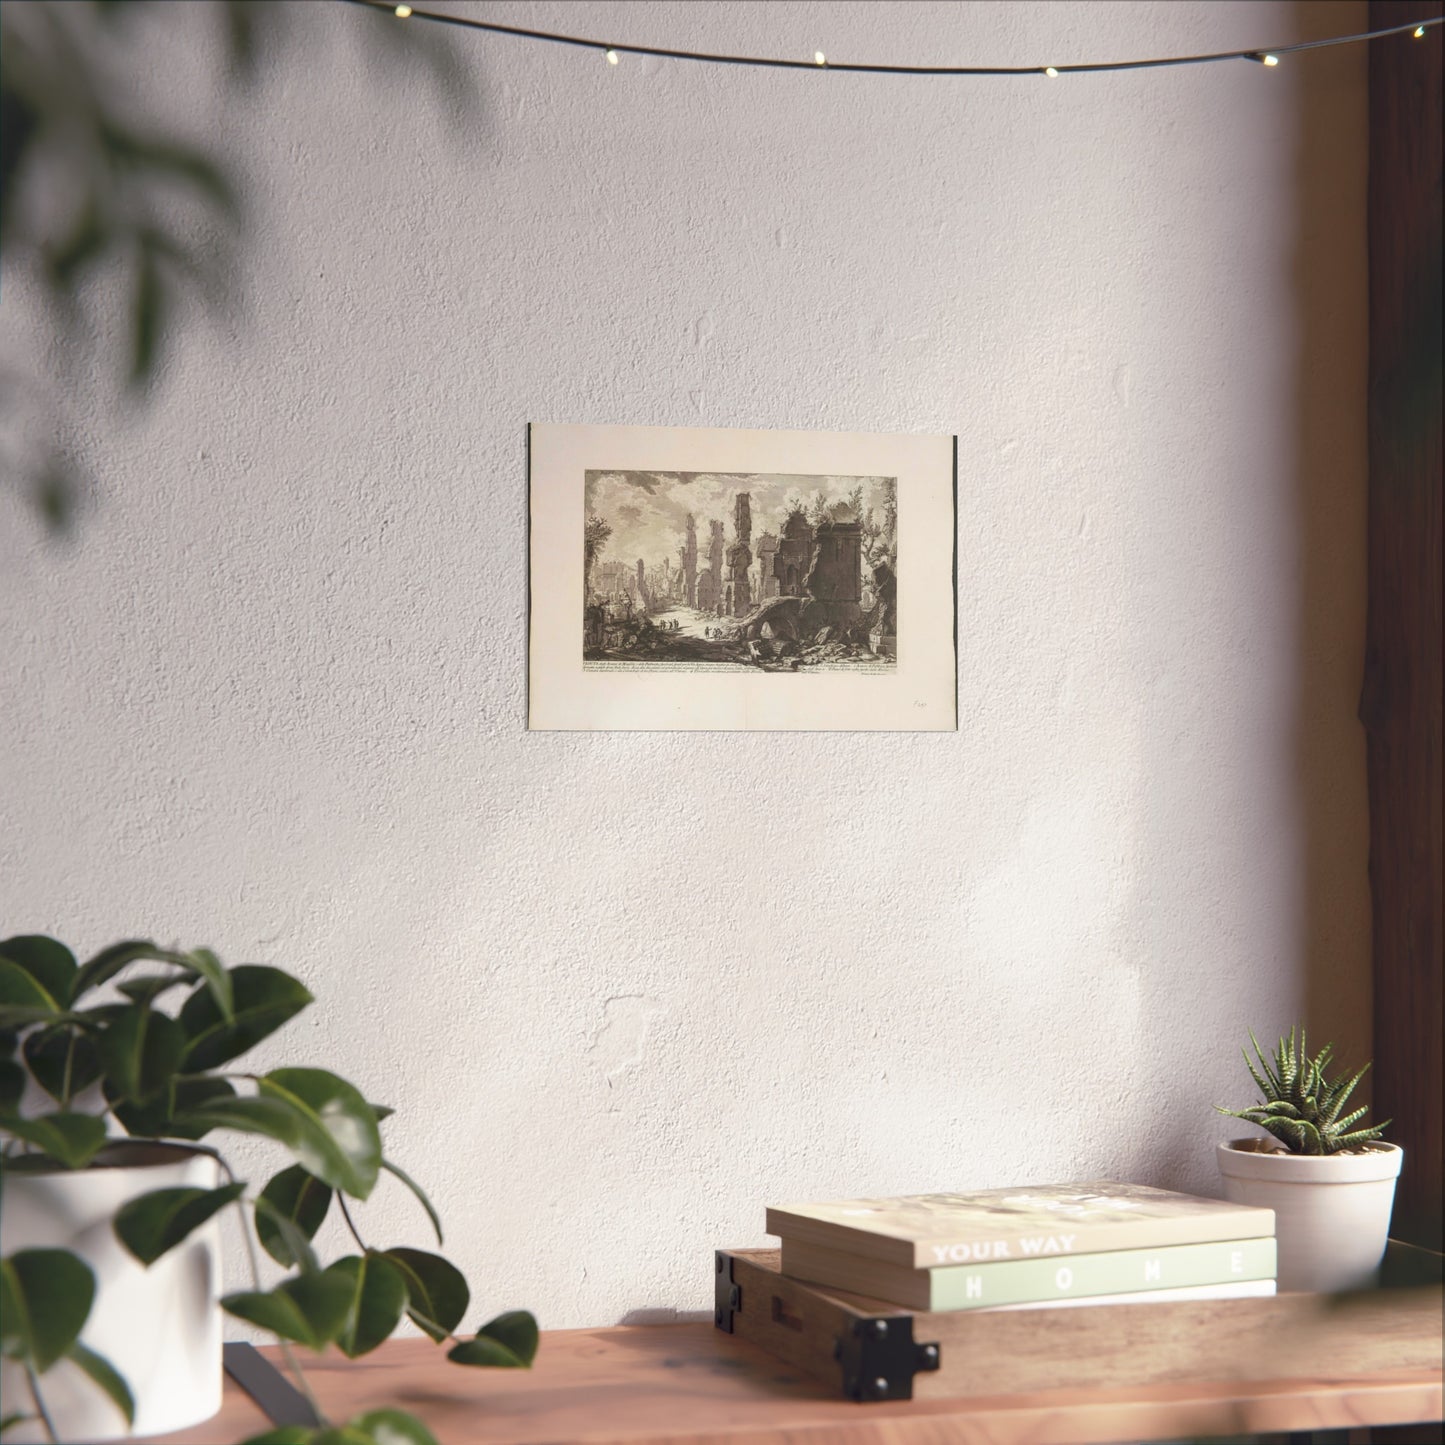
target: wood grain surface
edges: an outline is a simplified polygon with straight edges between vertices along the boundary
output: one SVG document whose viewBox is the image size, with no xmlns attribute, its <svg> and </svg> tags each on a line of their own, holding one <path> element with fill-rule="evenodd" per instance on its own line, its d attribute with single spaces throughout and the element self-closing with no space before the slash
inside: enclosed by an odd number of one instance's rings
<svg viewBox="0 0 1445 1445">
<path fill-rule="evenodd" d="M 393 1340 L 359 1362 L 329 1354 L 307 1370 L 322 1408 L 337 1420 L 388 1403 L 423 1417 L 443 1445 L 521 1445 L 526 1442 L 575 1442 L 579 1445 L 824 1445 L 1048 1445 L 1323 1429 L 1441 1418 L 1441 1368 L 1382 1371 L 1365 1378 L 1348 1376 L 1237 1383 L 1175 1383 L 1128 1389 L 1054 1389 L 1023 1395 L 984 1391 L 965 1398 L 857 1405 L 838 1400 L 810 1376 L 709 1324 L 547 1331 L 532 1371 L 472 1371 L 448 1364 L 442 1352 L 425 1340 Z M 161 1438 L 169 1445 L 223 1445 L 266 1425 L 256 1408 L 228 1381 L 224 1410 L 205 1426 Z"/>
<path fill-rule="evenodd" d="M 1438 1256 L 1392 1246 L 1392 1262 L 1410 1256 L 1417 1276 L 1434 1282 L 1340 1297 L 1286 1293 L 1270 1298 L 1093 1306 L 1064 1310 L 985 1312 L 916 1312 L 885 1302 L 803 1283 L 780 1274 L 778 1251 L 741 1251 L 731 1254 L 733 1279 L 741 1288 L 741 1306 L 732 1326 L 743 1338 L 816 1377 L 836 1394 L 843 1389 L 835 1349 L 859 1321 L 881 1316 L 911 1318 L 914 1341 L 939 1345 L 940 1369 L 913 1377 L 915 1399 L 951 1399 L 1067 1389 L 1122 1389 L 1196 1381 L 1281 1383 L 1315 1378 L 1321 1361 L 1347 1361 L 1354 1376 L 1403 1370 L 1441 1371 L 1442 1301 Z"/>
</svg>

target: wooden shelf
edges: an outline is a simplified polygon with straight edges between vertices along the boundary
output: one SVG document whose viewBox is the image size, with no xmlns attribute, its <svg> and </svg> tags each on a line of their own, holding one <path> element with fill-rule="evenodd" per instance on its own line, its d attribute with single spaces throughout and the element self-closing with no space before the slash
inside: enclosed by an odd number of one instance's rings
<svg viewBox="0 0 1445 1445">
<path fill-rule="evenodd" d="M 328 1354 L 308 1366 L 308 1377 L 323 1409 L 338 1420 L 385 1404 L 407 1409 L 425 1419 L 442 1445 L 522 1445 L 526 1442 L 575 1442 L 579 1445 L 881 1445 L 1057 1445 L 1334 1429 L 1441 1419 L 1442 1373 L 1439 1367 L 1235 1383 L 1174 1383 L 1127 1389 L 1078 1389 L 864 1404 L 841 1402 L 815 1380 L 761 1350 L 704 1323 L 545 1332 L 535 1368 L 527 1372 L 472 1370 L 451 1365 L 429 1340 L 393 1340 L 359 1362 Z M 221 1415 L 192 1430 L 162 1437 L 168 1445 L 221 1445 L 264 1430 L 268 1423 L 248 1397 L 229 1381 Z M 275 1350 L 261 1351 L 279 1365 Z"/>
</svg>

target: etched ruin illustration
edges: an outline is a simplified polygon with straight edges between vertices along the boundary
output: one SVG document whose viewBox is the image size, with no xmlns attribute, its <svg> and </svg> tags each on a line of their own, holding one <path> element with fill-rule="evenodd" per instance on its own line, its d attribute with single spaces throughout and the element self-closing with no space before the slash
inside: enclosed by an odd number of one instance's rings
<svg viewBox="0 0 1445 1445">
<path fill-rule="evenodd" d="M 618 471 L 585 472 L 583 668 L 744 669 L 795 673 L 813 670 L 892 671 L 897 659 L 897 489 L 894 477 Z"/>
</svg>

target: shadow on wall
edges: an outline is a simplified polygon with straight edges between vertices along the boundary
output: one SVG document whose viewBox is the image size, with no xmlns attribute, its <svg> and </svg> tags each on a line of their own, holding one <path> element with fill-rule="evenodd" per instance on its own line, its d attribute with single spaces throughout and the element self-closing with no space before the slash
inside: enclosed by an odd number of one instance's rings
<svg viewBox="0 0 1445 1445">
<path fill-rule="evenodd" d="M 1268 978 L 1270 995 L 1307 1022 L 1312 1050 L 1333 1039 L 1340 1064 L 1357 1066 L 1369 1058 L 1371 1041 L 1370 911 L 1365 737 L 1355 714 L 1363 668 L 1366 613 L 1367 375 L 1366 163 L 1368 140 L 1364 47 L 1344 47 L 1301 56 L 1289 77 L 1295 96 L 1292 212 L 1295 232 L 1287 301 L 1273 297 L 1295 337 L 1294 354 L 1284 353 L 1294 404 L 1278 416 L 1281 465 L 1292 470 L 1287 529 L 1275 553 L 1293 572 L 1276 590 L 1282 607 L 1292 610 L 1294 672 L 1286 709 L 1249 708 L 1273 734 L 1250 748 L 1256 772 L 1266 779 L 1270 751 L 1287 772 L 1258 804 L 1241 797 L 1239 817 L 1247 822 L 1246 807 L 1292 809 L 1258 838 L 1238 838 L 1240 875 L 1253 859 L 1278 888 L 1280 953 L 1236 960 L 1212 982 L 1216 997 L 1201 1031 L 1197 1059 L 1237 1065 L 1230 1098 L 1188 1098 L 1190 1128 L 1162 1130 L 1119 1166 L 1160 1186 L 1220 1192 L 1205 1139 L 1227 1137 L 1227 1124 L 1208 1109 L 1250 1089 L 1240 1052 L 1252 1028 L 1267 1052 L 1296 1017 L 1255 1017 L 1245 996 L 1267 991 L 1246 986 Z M 1304 40 L 1367 29 L 1367 5 L 1318 6 L 1299 0 L 1287 36 Z M 1166 1038 L 1177 1023 L 1181 1000 L 1160 989 L 1148 1001 L 1149 1033 Z M 1166 797 L 1180 768 L 1178 757 L 1156 747 L 1146 764 L 1146 787 Z M 1263 839 L 1290 838 L 1292 859 L 1258 858 Z M 1167 839 L 1155 837 L 1146 857 L 1168 858 Z M 1231 758 L 1221 757 L 1215 776 L 1232 777 Z M 1235 901 L 1225 896 L 1217 911 L 1227 921 Z"/>
</svg>

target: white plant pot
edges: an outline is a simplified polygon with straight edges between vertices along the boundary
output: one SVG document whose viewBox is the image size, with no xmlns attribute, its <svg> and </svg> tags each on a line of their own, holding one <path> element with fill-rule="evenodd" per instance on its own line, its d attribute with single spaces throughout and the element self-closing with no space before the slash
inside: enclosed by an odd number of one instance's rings
<svg viewBox="0 0 1445 1445">
<path fill-rule="evenodd" d="M 183 1146 L 135 1141 L 107 1145 L 91 1166 L 75 1172 L 58 1167 L 37 1173 L 6 1168 L 0 1207 L 0 1253 L 8 1255 L 25 1248 L 66 1248 L 85 1259 L 96 1276 L 96 1296 L 80 1341 L 109 1360 L 128 1384 L 136 1406 L 133 1430 L 105 1393 L 68 1360 L 59 1361 L 39 1379 L 41 1394 L 62 1442 L 98 1442 L 178 1430 L 206 1421 L 220 1409 L 222 1392 L 219 1223 L 214 1217 L 147 1269 L 121 1246 L 110 1224 L 118 1209 L 133 1197 L 162 1187 L 218 1187 L 218 1167 L 214 1158 Z M 6 1360 L 0 1366 L 0 1395 L 7 1411 L 32 1409 L 22 1365 Z M 6 1432 L 6 1445 L 47 1439 L 38 1420 Z"/>
<path fill-rule="evenodd" d="M 1248 1138 L 1218 1144 L 1217 1154 L 1225 1196 L 1228 1200 L 1275 1211 L 1278 1259 L 1277 1287 L 1283 1291 L 1333 1292 L 1366 1286 L 1384 1254 L 1403 1151 L 1396 1145 L 1374 1140 L 1362 1152 L 1315 1156 L 1274 1152 L 1271 1139 Z"/>
</svg>

